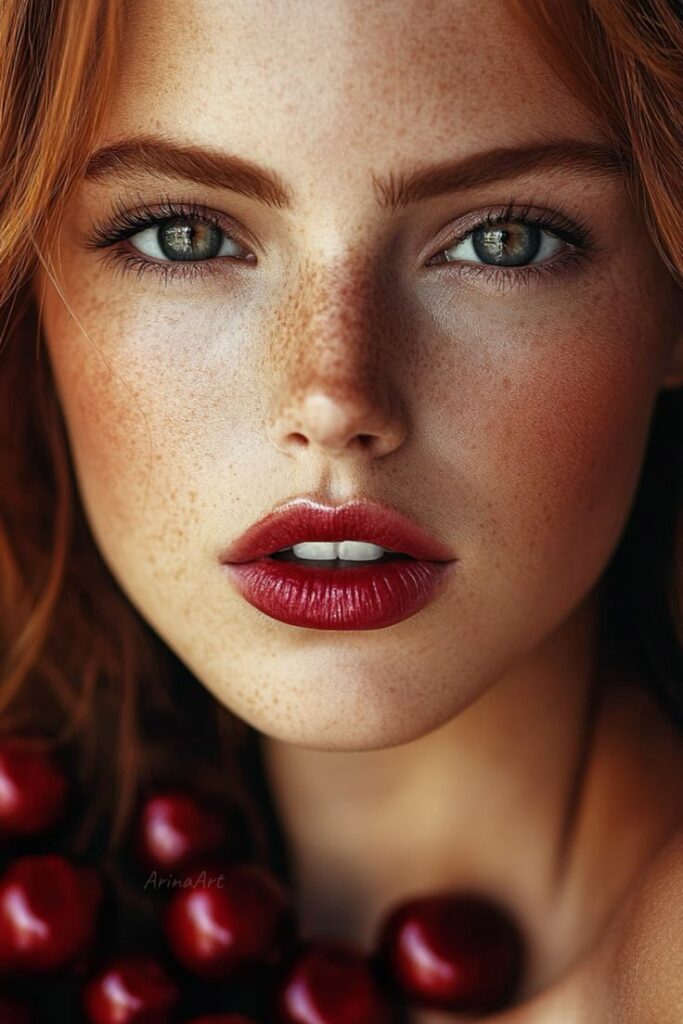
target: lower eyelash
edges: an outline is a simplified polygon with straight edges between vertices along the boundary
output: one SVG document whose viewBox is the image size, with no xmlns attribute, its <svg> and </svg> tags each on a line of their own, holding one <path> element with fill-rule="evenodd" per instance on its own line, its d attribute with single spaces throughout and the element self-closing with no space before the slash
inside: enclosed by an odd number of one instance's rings
<svg viewBox="0 0 683 1024">
<path fill-rule="evenodd" d="M 133 273 L 138 280 L 145 274 L 149 272 L 161 277 L 166 285 L 178 276 L 189 280 L 204 279 L 225 273 L 220 265 L 231 257 L 191 261 L 170 261 L 166 263 L 156 262 L 134 254 L 129 251 L 117 249 L 111 249 L 106 255 L 107 261 L 111 262 L 120 273 Z M 233 259 L 232 262 L 241 262 Z"/>
<path fill-rule="evenodd" d="M 508 293 L 517 288 L 531 287 L 536 283 L 552 278 L 556 279 L 583 267 L 589 258 L 587 253 L 577 250 L 570 250 L 547 263 L 531 264 L 514 269 L 482 263 L 477 264 L 460 261 L 445 262 L 434 265 L 451 273 L 455 272 L 459 277 L 475 279 L 482 277 L 487 282 L 493 284 L 495 290 L 501 293 Z"/>
</svg>

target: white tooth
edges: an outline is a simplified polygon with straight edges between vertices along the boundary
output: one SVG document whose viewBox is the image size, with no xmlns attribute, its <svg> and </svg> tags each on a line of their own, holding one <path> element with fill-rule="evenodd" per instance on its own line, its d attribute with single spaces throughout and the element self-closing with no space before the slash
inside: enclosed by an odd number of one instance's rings
<svg viewBox="0 0 683 1024">
<path fill-rule="evenodd" d="M 295 555 L 301 558 L 306 559 L 334 560 L 337 556 L 337 542 L 301 542 L 303 543 L 293 545 L 292 549 Z"/>
<path fill-rule="evenodd" d="M 337 558 L 350 561 L 365 561 L 376 560 L 382 557 L 385 550 L 381 547 L 370 543 L 354 541 L 344 541 L 340 542 L 304 542 L 293 545 L 292 549 L 297 558 L 308 559 L 333 560 Z"/>
<path fill-rule="evenodd" d="M 380 559 L 384 553 L 384 548 L 371 543 L 354 541 L 344 541 L 338 543 L 338 558 L 345 560 L 366 561 Z"/>
</svg>

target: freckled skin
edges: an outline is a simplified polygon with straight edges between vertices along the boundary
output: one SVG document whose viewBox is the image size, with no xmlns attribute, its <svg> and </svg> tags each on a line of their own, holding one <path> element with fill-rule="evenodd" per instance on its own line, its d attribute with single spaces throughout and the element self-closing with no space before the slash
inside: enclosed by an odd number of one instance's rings
<svg viewBox="0 0 683 1024">
<path fill-rule="evenodd" d="M 680 383 L 680 298 L 618 180 L 546 172 L 389 214 L 375 205 L 372 176 L 548 134 L 600 139 L 600 129 L 542 61 L 500 3 L 272 4 L 167 1 L 161 20 L 155 4 L 142 1 L 130 9 L 122 79 L 101 142 L 153 130 L 238 153 L 277 170 L 297 196 L 292 211 L 275 211 L 239 195 L 185 185 L 175 191 L 242 219 L 263 245 L 256 266 L 226 267 L 225 276 L 168 283 L 124 273 L 79 243 L 117 196 L 160 201 L 154 179 L 83 186 L 60 231 L 60 282 L 73 316 L 43 273 L 45 335 L 65 415 L 84 505 L 102 553 L 133 603 L 219 699 L 266 734 L 293 742 L 342 750 L 388 747 L 424 735 L 465 707 L 564 625 L 593 591 L 625 523 L 640 469 L 649 420 L 659 388 Z M 457 581 L 420 613 L 385 630 L 337 634 L 291 627 L 256 612 L 225 582 L 217 553 L 278 502 L 313 490 L 336 502 L 362 494 L 395 503 L 452 546 L 461 561 Z M 451 220 L 511 199 L 563 211 L 589 222 L 600 251 L 581 268 L 516 289 L 424 266 L 418 256 Z"/>
<path fill-rule="evenodd" d="M 326 419 L 319 423 L 319 416 L 339 416 L 339 434 L 328 454 L 346 457 L 359 418 L 364 420 L 363 437 L 374 436 L 373 449 L 377 456 L 396 447 L 405 439 L 404 413 L 395 408 L 397 391 L 391 381 L 391 364 L 382 357 L 399 333 L 396 324 L 396 309 L 373 285 L 373 274 L 362 255 L 351 252 L 346 266 L 342 264 L 323 269 L 309 264 L 303 266 L 294 289 L 277 312 L 273 329 L 268 338 L 269 366 L 284 381 L 271 408 L 270 435 L 275 444 L 302 430 L 325 429 Z M 321 411 L 315 404 L 325 399 L 325 408 Z M 365 405 L 359 409 L 359 392 Z"/>
<path fill-rule="evenodd" d="M 134 606 L 217 699 L 263 734 L 266 768 L 297 870 L 299 914 L 306 930 L 369 945 L 383 909 L 417 889 L 473 888 L 503 899 L 520 922 L 531 952 L 521 998 L 549 990 L 504 1018 L 512 1024 L 606 1021 L 611 978 L 588 990 L 579 977 L 551 986 L 594 945 L 611 913 L 683 809 L 683 751 L 646 699 L 616 700 L 599 729 L 570 834 L 565 831 L 593 670 L 598 584 L 628 519 L 658 393 L 683 384 L 683 295 L 665 269 L 620 180 L 565 170 L 538 172 L 391 212 L 377 204 L 374 181 L 494 147 L 562 137 L 602 142 L 602 128 L 563 86 L 510 17 L 506 0 L 277 0 L 140 0 L 128 5 L 120 82 L 99 145 L 147 132 L 224 150 L 276 171 L 294 197 L 291 210 L 274 209 L 237 194 L 159 177 L 82 184 L 54 240 L 56 281 L 38 271 L 35 288 L 84 508 L 100 552 Z M 271 508 L 304 493 L 336 503 L 361 496 L 394 504 L 453 549 L 460 565 L 438 598 L 407 620 L 380 630 L 329 632 L 293 627 L 257 612 L 228 584 L 219 554 Z M 191 202 L 238 221 L 255 240 L 255 264 L 226 260 L 214 275 L 185 279 L 133 273 L 83 244 L 118 205 L 132 208 L 141 200 Z M 428 259 L 456 243 L 464 223 L 511 203 L 561 215 L 587 227 L 595 243 L 580 262 L 527 280 L 468 271 L 463 264 L 428 265 Z M 432 1024 L 428 1013 L 409 1024 Z"/>
</svg>

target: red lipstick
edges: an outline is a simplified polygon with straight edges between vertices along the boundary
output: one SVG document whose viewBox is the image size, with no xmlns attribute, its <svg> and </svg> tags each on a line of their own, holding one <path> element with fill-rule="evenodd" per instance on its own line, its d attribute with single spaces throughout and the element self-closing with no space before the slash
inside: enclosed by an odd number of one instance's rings
<svg viewBox="0 0 683 1024">
<path fill-rule="evenodd" d="M 251 526 L 220 558 L 243 597 L 264 614 L 288 624 L 326 630 L 380 629 L 412 616 L 436 596 L 438 587 L 458 559 L 448 547 L 428 534 L 419 524 L 391 506 L 374 502 L 357 501 L 331 507 L 306 499 L 296 499 L 273 511 Z M 380 559 L 362 562 L 298 560 L 289 549 L 295 544 L 314 542 L 360 541 L 376 545 L 386 550 Z"/>
</svg>

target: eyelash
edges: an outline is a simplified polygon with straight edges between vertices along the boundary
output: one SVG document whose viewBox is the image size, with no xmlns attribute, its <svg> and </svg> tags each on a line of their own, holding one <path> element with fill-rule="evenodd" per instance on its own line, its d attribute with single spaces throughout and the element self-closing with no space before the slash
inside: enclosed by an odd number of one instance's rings
<svg viewBox="0 0 683 1024">
<path fill-rule="evenodd" d="M 530 204 L 515 211 L 515 199 L 502 208 L 490 210 L 428 260 L 426 266 L 443 266 L 446 273 L 455 272 L 461 276 L 478 278 L 482 275 L 495 286 L 507 287 L 528 286 L 547 276 L 554 277 L 583 264 L 594 246 L 592 233 L 586 224 L 577 220 L 573 221 L 558 212 L 533 212 Z M 114 211 L 109 219 L 94 225 L 90 239 L 84 245 L 91 250 L 111 249 L 106 258 L 127 273 L 133 273 L 139 278 L 149 272 L 162 276 L 165 285 L 179 277 L 190 281 L 224 273 L 223 264 L 225 260 L 236 263 L 254 262 L 236 257 L 216 257 L 205 260 L 156 262 L 127 250 L 110 248 L 148 228 L 162 226 L 165 221 L 177 218 L 199 219 L 213 226 L 233 241 L 246 248 L 240 238 L 238 226 L 228 218 L 221 217 L 192 201 L 173 202 L 167 199 L 153 209 L 143 202 L 128 210 L 120 199 L 116 201 Z M 458 261 L 436 260 L 445 252 L 464 241 L 478 229 L 512 223 L 532 224 L 569 244 L 571 248 L 547 261 L 515 268 Z"/>
<path fill-rule="evenodd" d="M 197 219 L 213 226 L 239 245 L 247 248 L 239 237 L 239 227 L 229 218 L 220 216 L 190 200 L 177 202 L 166 199 L 153 208 L 141 201 L 131 209 L 126 208 L 121 200 L 116 200 L 113 213 L 110 218 L 94 225 L 90 239 L 84 245 L 91 250 L 102 250 L 107 249 L 148 228 L 162 226 L 164 222 L 178 218 Z M 177 277 L 193 280 L 223 273 L 221 266 L 226 258 L 235 263 L 252 262 L 234 257 L 213 258 L 209 260 L 156 262 L 126 250 L 112 248 L 105 258 L 117 265 L 122 271 L 134 273 L 138 278 L 148 272 L 160 275 L 166 284 Z"/>
<path fill-rule="evenodd" d="M 444 267 L 447 274 L 453 267 L 460 277 L 477 279 L 482 276 L 501 290 L 511 290 L 516 287 L 528 287 L 539 281 L 555 278 L 574 269 L 581 267 L 596 249 L 593 233 L 586 223 L 578 219 L 572 220 L 559 212 L 541 211 L 533 212 L 530 204 L 515 210 L 516 203 L 514 199 L 501 208 L 490 210 L 451 241 L 426 262 L 428 266 Z M 531 224 L 569 244 L 570 248 L 544 262 L 513 268 L 482 263 L 478 264 L 464 261 L 436 261 L 437 257 L 464 241 L 478 229 L 513 223 Z"/>
</svg>

